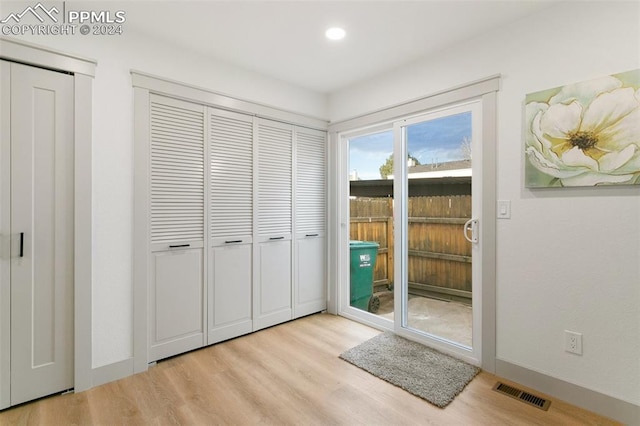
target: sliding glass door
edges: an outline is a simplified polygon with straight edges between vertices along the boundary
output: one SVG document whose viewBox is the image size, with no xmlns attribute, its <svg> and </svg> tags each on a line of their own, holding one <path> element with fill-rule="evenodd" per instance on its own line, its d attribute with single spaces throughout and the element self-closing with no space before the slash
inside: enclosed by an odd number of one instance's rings
<svg viewBox="0 0 640 426">
<path fill-rule="evenodd" d="M 400 313 L 395 322 L 396 332 L 456 354 L 480 364 L 480 318 L 479 301 L 481 278 L 479 254 L 481 179 L 480 163 L 481 126 L 479 101 L 420 115 L 394 123 L 395 158 L 407 159 L 396 163 L 395 173 L 396 205 L 395 240 L 397 265 L 395 282 L 399 283 L 396 310 Z"/>
<path fill-rule="evenodd" d="M 481 101 L 474 101 L 393 121 L 371 129 L 365 129 L 341 135 L 341 146 L 348 170 L 348 182 L 342 182 L 344 194 L 348 194 L 342 205 L 341 236 L 343 269 L 340 310 L 341 314 L 424 343 L 480 365 L 481 276 L 480 263 L 481 214 Z"/>
</svg>

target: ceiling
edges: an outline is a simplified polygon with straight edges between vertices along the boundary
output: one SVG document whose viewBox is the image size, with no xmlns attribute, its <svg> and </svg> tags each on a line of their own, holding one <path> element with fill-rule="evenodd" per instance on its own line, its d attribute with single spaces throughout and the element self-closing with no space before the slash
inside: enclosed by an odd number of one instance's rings
<svg viewBox="0 0 640 426">
<path fill-rule="evenodd" d="M 549 7 L 558 0 L 511 0 L 491 1 L 487 0 L 361 1 L 183 1 L 124 2 L 120 4 L 127 14 L 126 29 L 146 34 L 162 42 L 168 43 L 321 93 L 329 93 L 428 56 L 455 44 Z M 331 26 L 342 26 L 347 32 L 346 38 L 339 42 L 326 40 L 324 31 Z M 110 9 L 117 4 L 110 2 Z"/>
</svg>

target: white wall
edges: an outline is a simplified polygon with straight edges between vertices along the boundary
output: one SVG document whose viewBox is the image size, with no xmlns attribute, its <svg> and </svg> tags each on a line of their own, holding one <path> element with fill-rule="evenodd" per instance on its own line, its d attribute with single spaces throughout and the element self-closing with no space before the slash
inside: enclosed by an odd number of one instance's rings
<svg viewBox="0 0 640 426">
<path fill-rule="evenodd" d="M 606 75 L 640 68 L 640 2 L 569 2 L 545 10 L 529 18 L 453 47 L 422 61 L 332 94 L 329 99 L 331 120 L 338 121 L 496 74 L 503 76 L 498 113 L 498 198 L 512 201 L 512 219 L 497 221 L 497 357 L 503 360 L 635 404 L 640 404 L 640 217 L 640 187 L 529 190 L 524 188 L 523 121 L 524 96 L 529 93 Z M 564 329 L 583 333 L 584 355 L 577 356 L 563 352 Z"/>
<path fill-rule="evenodd" d="M 94 241 L 93 268 L 93 342 L 93 368 L 107 365 L 132 357 L 132 241 L 133 211 L 133 93 L 130 74 L 131 68 L 252 101 L 321 118 L 327 116 L 326 96 L 198 55 L 185 50 L 171 47 L 127 30 L 125 23 L 124 36 L 39 36 L 19 39 L 67 52 L 95 59 L 98 63 L 94 84 L 93 107 L 93 234 Z"/>
</svg>

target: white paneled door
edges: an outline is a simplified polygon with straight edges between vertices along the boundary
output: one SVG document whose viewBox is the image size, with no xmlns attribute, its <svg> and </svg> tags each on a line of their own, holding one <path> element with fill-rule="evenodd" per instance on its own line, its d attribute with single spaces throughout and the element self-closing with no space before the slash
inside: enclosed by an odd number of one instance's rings
<svg viewBox="0 0 640 426">
<path fill-rule="evenodd" d="M 74 215 L 73 211 L 74 157 L 73 134 L 74 93 L 73 76 L 14 63 L 9 66 L 5 63 L 2 70 L 10 69 L 10 76 L 3 72 L 2 79 L 10 78 L 10 130 L 10 233 L 11 237 L 10 288 L 11 319 L 10 338 L 10 401 L 14 405 L 73 387 L 73 289 L 74 285 L 73 266 Z M 3 205 L 3 217 L 8 207 Z M 3 180 L 8 175 L 2 172 Z"/>
</svg>

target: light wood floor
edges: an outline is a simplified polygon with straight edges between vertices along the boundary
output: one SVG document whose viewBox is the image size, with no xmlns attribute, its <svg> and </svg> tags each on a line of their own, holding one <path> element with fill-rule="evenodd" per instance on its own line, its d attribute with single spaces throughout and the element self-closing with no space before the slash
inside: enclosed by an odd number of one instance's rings
<svg viewBox="0 0 640 426">
<path fill-rule="evenodd" d="M 79 393 L 50 397 L 0 412 L 0 425 L 138 425 L 200 424 L 351 425 L 361 424 L 408 425 L 590 425 L 616 424 L 609 420 L 554 399 L 548 413 L 490 390 L 498 378 L 490 374 L 480 373 L 448 407 L 440 409 L 381 380 L 338 358 L 340 353 L 376 335 L 378 331 L 343 318 L 324 314 L 318 314 L 160 362 L 146 372 Z"/>
</svg>

